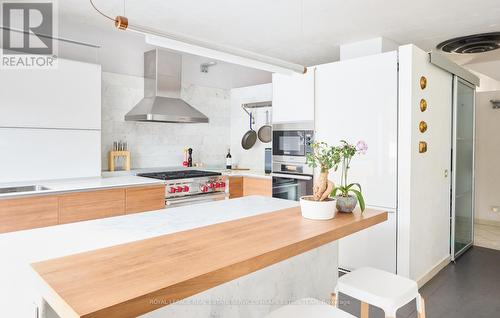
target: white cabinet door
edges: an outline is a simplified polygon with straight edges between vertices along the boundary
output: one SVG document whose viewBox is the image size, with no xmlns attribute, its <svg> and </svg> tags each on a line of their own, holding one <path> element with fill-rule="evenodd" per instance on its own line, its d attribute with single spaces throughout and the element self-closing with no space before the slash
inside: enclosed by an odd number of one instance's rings
<svg viewBox="0 0 500 318">
<path fill-rule="evenodd" d="M 387 221 L 343 238 L 339 242 L 339 267 L 343 269 L 352 270 L 362 267 L 368 266 L 394 273 L 396 273 L 396 260 L 397 255 L 396 238 L 397 218 L 395 212 L 388 213 Z"/>
<path fill-rule="evenodd" d="M 70 128 L 75 129 L 101 129 L 101 66 L 99 65 L 68 60 L 60 59 L 57 68 L 53 69 L 1 70 L 0 75 L 0 85 L 1 89 L 0 102 L 0 127 Z"/>
<path fill-rule="evenodd" d="M 0 182 L 8 182 L 67 178 L 99 176 L 101 172 L 101 160 L 100 156 L 101 134 L 99 130 L 73 130 L 39 129 L 0 128 Z"/>
<path fill-rule="evenodd" d="M 310 121 L 314 120 L 314 102 L 315 68 L 309 68 L 307 74 L 297 74 L 291 75 L 273 74 L 273 123 L 283 122 Z"/>
<path fill-rule="evenodd" d="M 368 145 L 367 154 L 354 157 L 351 163 L 348 177 L 350 182 L 356 182 L 361 184 L 367 205 L 390 209 L 396 209 L 397 195 L 397 130 L 398 84 L 397 51 L 321 65 L 316 68 L 316 95 L 315 118 L 316 140 L 325 142 L 331 145 L 338 145 L 340 140 L 346 140 L 353 143 L 363 139 Z M 337 172 L 329 176 L 338 183 L 341 174 Z"/>
</svg>

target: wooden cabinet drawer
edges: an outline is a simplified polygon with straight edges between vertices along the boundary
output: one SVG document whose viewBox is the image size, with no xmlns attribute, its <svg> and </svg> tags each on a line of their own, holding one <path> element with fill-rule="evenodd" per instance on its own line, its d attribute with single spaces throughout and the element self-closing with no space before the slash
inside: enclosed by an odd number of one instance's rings
<svg viewBox="0 0 500 318">
<path fill-rule="evenodd" d="M 34 197 L 15 199 L 0 200 L 0 233 L 29 229 L 54 225 L 58 224 L 58 198 L 55 196 L 45 196 L 41 197 Z"/>
<path fill-rule="evenodd" d="M 59 196 L 59 223 L 61 224 L 108 217 L 122 215 L 125 213 L 125 188 L 120 189 L 102 190 L 67 194 Z"/>
<path fill-rule="evenodd" d="M 248 177 L 229 177 L 229 190 L 230 198 L 236 198 L 249 195 L 257 195 L 272 196 L 272 181 L 269 179 L 256 178 Z"/>
<path fill-rule="evenodd" d="M 243 177 L 229 177 L 229 199 L 241 197 L 243 196 Z"/>
<path fill-rule="evenodd" d="M 157 186 L 138 187 L 132 188 L 126 188 L 126 202 L 125 213 L 133 213 L 163 209 L 165 206 L 165 185 L 159 185 Z"/>
<path fill-rule="evenodd" d="M 245 196 L 252 195 L 257 195 L 272 196 L 272 181 L 268 179 L 254 178 L 248 177 L 244 177 L 243 186 L 243 192 Z"/>
</svg>

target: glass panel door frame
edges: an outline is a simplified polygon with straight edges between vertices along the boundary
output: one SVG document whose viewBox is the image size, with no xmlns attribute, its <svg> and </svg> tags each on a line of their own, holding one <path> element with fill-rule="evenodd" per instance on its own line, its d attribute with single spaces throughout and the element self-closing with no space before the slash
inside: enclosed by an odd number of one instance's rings
<svg viewBox="0 0 500 318">
<path fill-rule="evenodd" d="M 452 163 L 451 204 L 451 237 L 450 244 L 451 260 L 454 261 L 471 247 L 474 242 L 474 227 L 475 205 L 475 137 L 476 133 L 475 122 L 475 108 L 476 104 L 475 87 L 474 85 L 454 75 L 453 78 L 453 106 L 452 115 L 453 119 L 452 138 Z M 472 192 L 471 205 L 472 210 L 471 217 L 471 242 L 462 247 L 457 251 L 455 247 L 455 241 L 456 237 L 455 233 L 456 227 L 456 208 L 457 172 L 457 131 L 458 87 L 459 83 L 469 87 L 474 91 L 473 98 L 473 103 L 472 150 L 473 155 L 472 162 L 472 183 L 471 187 Z"/>
</svg>

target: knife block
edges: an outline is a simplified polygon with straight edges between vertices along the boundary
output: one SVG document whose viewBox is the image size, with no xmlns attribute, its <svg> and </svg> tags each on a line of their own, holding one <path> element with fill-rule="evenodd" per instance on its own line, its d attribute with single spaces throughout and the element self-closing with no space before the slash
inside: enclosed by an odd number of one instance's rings
<svg viewBox="0 0 500 318">
<path fill-rule="evenodd" d="M 115 171 L 115 159 L 120 158 L 124 158 L 124 166 L 123 166 L 125 171 L 129 171 L 131 166 L 130 163 L 131 162 L 130 157 L 130 151 L 110 151 L 109 154 L 109 158 L 108 163 L 109 167 L 109 171 Z"/>
</svg>

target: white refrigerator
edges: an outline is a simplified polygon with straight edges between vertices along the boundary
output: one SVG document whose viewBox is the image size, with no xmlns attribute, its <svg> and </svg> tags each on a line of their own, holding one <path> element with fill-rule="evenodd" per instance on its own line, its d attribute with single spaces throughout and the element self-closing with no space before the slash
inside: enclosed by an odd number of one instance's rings
<svg viewBox="0 0 500 318">
<path fill-rule="evenodd" d="M 365 266 L 370 266 L 396 273 L 397 265 L 397 193 L 398 117 L 398 51 L 393 51 L 385 53 L 336 62 L 317 66 L 315 82 L 315 120 L 316 140 L 326 142 L 331 145 L 337 145 L 342 138 L 352 143 L 363 140 L 369 145 L 366 155 L 358 155 L 352 160 L 349 172 L 349 182 L 356 182 L 362 185 L 367 206 L 388 211 L 388 221 L 340 240 L 339 247 L 339 268 L 349 270 Z M 340 172 L 331 172 L 330 178 L 339 184 Z"/>
</svg>

